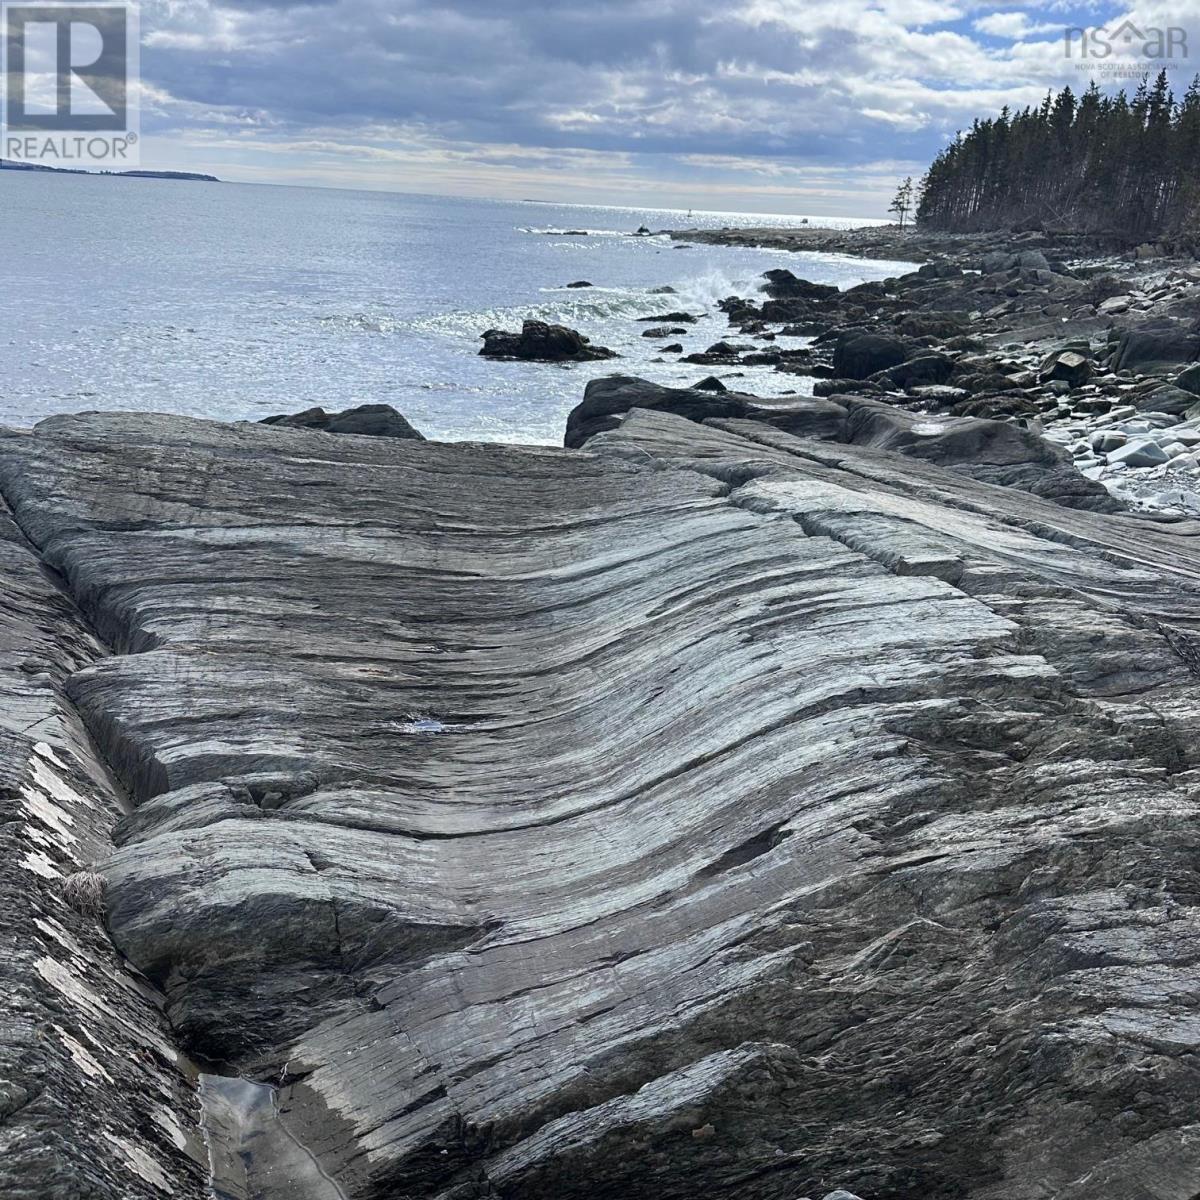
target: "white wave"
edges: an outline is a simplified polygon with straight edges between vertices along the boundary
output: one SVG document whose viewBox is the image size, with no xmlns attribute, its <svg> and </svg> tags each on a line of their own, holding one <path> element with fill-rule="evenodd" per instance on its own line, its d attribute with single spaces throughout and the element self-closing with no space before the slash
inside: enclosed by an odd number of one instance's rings
<svg viewBox="0 0 1200 1200">
<path fill-rule="evenodd" d="M 579 236 L 616 238 L 632 236 L 633 230 L 627 231 L 604 229 L 595 229 L 579 227 L 564 228 L 552 227 L 518 227 L 518 232 L 525 234 L 561 237 Z"/>
<path fill-rule="evenodd" d="M 749 277 L 745 278 L 734 277 L 720 268 L 713 268 L 703 273 L 675 284 L 676 294 L 652 297 L 660 304 L 666 303 L 671 308 L 691 311 L 698 310 L 711 311 L 722 300 L 734 295 L 743 296 L 753 296 L 761 284 L 761 279 Z"/>
</svg>

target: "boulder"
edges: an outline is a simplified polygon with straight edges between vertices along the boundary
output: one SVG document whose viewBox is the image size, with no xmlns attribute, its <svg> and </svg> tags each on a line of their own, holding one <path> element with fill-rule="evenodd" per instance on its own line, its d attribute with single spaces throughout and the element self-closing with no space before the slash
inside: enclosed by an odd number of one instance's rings
<svg viewBox="0 0 1200 1200">
<path fill-rule="evenodd" d="M 588 281 L 581 280 L 573 282 L 567 284 L 566 287 L 570 289 L 584 289 L 591 288 L 595 285 Z"/>
<path fill-rule="evenodd" d="M 1139 397 L 1135 402 L 1137 410 L 1143 413 L 1162 413 L 1172 416 L 1184 416 L 1197 402 L 1197 396 L 1192 392 L 1174 385 L 1164 385 Z"/>
<path fill-rule="evenodd" d="M 1149 322 L 1121 334 L 1110 361 L 1111 368 L 1116 371 L 1136 369 L 1143 372 L 1176 369 L 1182 364 L 1194 362 L 1200 355 L 1200 336 L 1190 324 L 1173 321 Z"/>
<path fill-rule="evenodd" d="M 1195 396 L 1200 396 L 1200 362 L 1187 368 L 1178 375 L 1175 380 L 1175 386 L 1191 393 Z"/>
<path fill-rule="evenodd" d="M 260 423 L 279 427 L 311 429 L 333 434 L 349 434 L 424 440 L 423 436 L 394 408 L 385 404 L 368 404 L 331 414 L 318 406 L 295 414 L 271 416 L 263 419 Z"/>
<path fill-rule="evenodd" d="M 761 289 L 774 299 L 802 299 L 819 301 L 839 295 L 839 290 L 836 286 L 813 283 L 798 277 L 788 269 L 774 269 L 764 273 L 764 277 L 767 281 Z"/>
<path fill-rule="evenodd" d="M 1110 465 L 1121 464 L 1131 468 L 1152 467 L 1165 464 L 1170 457 L 1158 443 L 1148 440 L 1132 440 L 1108 453 L 1107 460 Z"/>
<path fill-rule="evenodd" d="M 687 312 L 678 311 L 636 318 L 639 323 L 666 324 L 695 324 L 700 318 Z"/>
<path fill-rule="evenodd" d="M 874 377 L 875 381 L 901 389 L 907 389 L 930 385 L 944 384 L 952 375 L 955 365 L 954 360 L 941 353 L 929 353 L 918 355 Z"/>
<path fill-rule="evenodd" d="M 911 354 L 911 343 L 889 335 L 851 331 L 840 336 L 835 345 L 832 367 L 835 376 L 855 380 L 864 380 L 879 372 L 896 366 L 905 361 Z"/>
<path fill-rule="evenodd" d="M 1092 364 L 1087 354 L 1075 349 L 1065 348 L 1056 351 L 1047 356 L 1042 363 L 1039 370 L 1039 377 L 1042 382 L 1061 381 L 1071 388 L 1083 386 L 1092 376 Z"/>
<path fill-rule="evenodd" d="M 575 361 L 592 361 L 617 357 L 614 351 L 604 347 L 593 346 L 587 337 L 577 331 L 561 325 L 552 325 L 542 321 L 526 320 L 520 334 L 492 329 L 483 333 L 484 346 L 479 353 L 487 357 L 514 360 L 560 362 Z"/>
</svg>

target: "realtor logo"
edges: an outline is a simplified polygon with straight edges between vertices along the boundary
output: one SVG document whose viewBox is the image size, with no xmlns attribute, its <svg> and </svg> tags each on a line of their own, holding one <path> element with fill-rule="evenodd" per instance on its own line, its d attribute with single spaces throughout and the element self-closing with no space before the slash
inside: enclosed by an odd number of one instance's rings
<svg viewBox="0 0 1200 1200">
<path fill-rule="evenodd" d="M 138 62 L 137 9 L 128 4 L 69 5 L 64 4 L 2 4 L 3 50 L 0 67 L 4 96 L 0 158 L 42 166 L 126 168 L 136 165 L 137 128 L 136 75 Z"/>
<path fill-rule="evenodd" d="M 1156 66 L 1188 58 L 1187 31 L 1182 27 L 1173 26 L 1164 28 L 1153 26 L 1139 27 L 1128 19 L 1110 31 L 1100 27 L 1077 27 L 1065 29 L 1065 56 L 1072 59 L 1076 47 L 1082 59 L 1103 60 L 1115 55 L 1129 59 L 1152 60 Z"/>
</svg>

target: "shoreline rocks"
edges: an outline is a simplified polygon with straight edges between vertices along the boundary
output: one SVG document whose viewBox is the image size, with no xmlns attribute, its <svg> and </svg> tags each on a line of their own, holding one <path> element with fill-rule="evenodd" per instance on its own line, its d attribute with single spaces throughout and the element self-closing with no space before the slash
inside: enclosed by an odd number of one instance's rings
<svg viewBox="0 0 1200 1200">
<path fill-rule="evenodd" d="M 327 413 L 323 408 L 315 407 L 295 414 L 266 417 L 260 423 L 286 428 L 301 428 L 336 434 L 351 434 L 424 440 L 423 436 L 392 406 L 384 404 L 365 404 L 337 413 Z"/>
<path fill-rule="evenodd" d="M 484 347 L 478 352 L 483 356 L 499 359 L 554 362 L 580 362 L 600 360 L 617 357 L 615 352 L 605 347 L 592 345 L 589 339 L 577 331 L 564 326 L 533 320 L 525 320 L 520 334 L 493 329 L 483 333 Z"/>
</svg>

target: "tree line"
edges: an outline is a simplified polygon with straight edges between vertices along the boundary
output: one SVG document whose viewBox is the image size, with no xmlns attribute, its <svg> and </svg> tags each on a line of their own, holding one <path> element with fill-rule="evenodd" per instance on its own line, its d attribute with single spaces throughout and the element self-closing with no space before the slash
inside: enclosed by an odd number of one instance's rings
<svg viewBox="0 0 1200 1200">
<path fill-rule="evenodd" d="M 1145 77 L 1132 95 L 1103 96 L 1094 81 L 1079 98 L 1069 87 L 1048 96 L 1039 107 L 1012 112 L 1006 106 L 998 117 L 977 121 L 939 154 L 922 180 L 917 222 L 927 229 L 961 232 L 1032 226 L 1137 240 L 1200 229 L 1200 75 L 1193 81 L 1180 101 L 1175 100 L 1164 71 L 1152 82 Z"/>
</svg>

